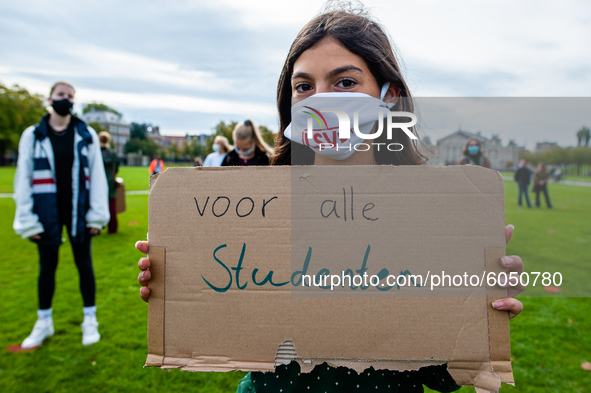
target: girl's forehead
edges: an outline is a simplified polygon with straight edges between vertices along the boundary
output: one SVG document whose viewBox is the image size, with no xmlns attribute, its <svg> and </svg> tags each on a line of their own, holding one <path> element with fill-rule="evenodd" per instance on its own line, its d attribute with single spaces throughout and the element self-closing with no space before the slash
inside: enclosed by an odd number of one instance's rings
<svg viewBox="0 0 591 393">
<path fill-rule="evenodd" d="M 52 95 L 55 94 L 64 94 L 74 96 L 75 92 L 74 91 L 70 86 L 64 85 L 60 85 L 56 86 Z"/>
<path fill-rule="evenodd" d="M 332 37 L 325 37 L 316 44 L 302 53 L 294 64 L 294 68 L 293 73 L 322 74 L 332 71 L 337 68 L 347 65 L 352 65 L 361 69 L 365 72 L 369 72 L 365 61 L 358 55 L 350 51 L 346 48 L 336 39 Z"/>
<path fill-rule="evenodd" d="M 248 139 L 235 139 L 235 145 L 246 146 L 253 144 L 255 142 L 254 139 L 250 139 L 246 138 Z"/>
</svg>

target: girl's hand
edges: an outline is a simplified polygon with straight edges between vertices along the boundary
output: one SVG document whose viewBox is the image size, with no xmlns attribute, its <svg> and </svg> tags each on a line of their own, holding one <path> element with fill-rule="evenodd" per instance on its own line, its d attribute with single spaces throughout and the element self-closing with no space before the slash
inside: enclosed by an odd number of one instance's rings
<svg viewBox="0 0 591 393">
<path fill-rule="evenodd" d="M 140 291 L 140 297 L 147 303 L 150 291 L 147 286 L 151 277 L 151 273 L 149 270 L 150 263 L 148 258 L 141 257 L 138 263 L 138 266 L 141 271 L 138 277 L 138 281 L 141 286 Z M 147 254 L 148 250 L 148 241 L 138 241 L 135 245 L 136 249 L 137 249 L 144 254 Z"/>
<path fill-rule="evenodd" d="M 93 236 L 98 234 L 99 233 L 99 229 L 95 228 L 90 228 L 89 231 L 90 234 L 93 235 Z"/>
<path fill-rule="evenodd" d="M 525 290 L 525 287 L 521 285 L 521 280 L 519 280 L 518 286 L 509 286 L 507 282 L 498 284 L 508 288 L 508 297 L 493 302 L 493 307 L 498 310 L 502 310 L 509 311 L 509 317 L 512 318 L 519 314 L 523 309 L 523 304 L 518 300 L 513 298 Z M 501 260 L 501 264 L 506 268 L 508 276 L 512 272 L 516 272 L 518 276 L 525 271 L 523 262 L 519 256 L 513 255 L 504 257 Z M 513 225 L 510 225 L 505 228 L 506 242 L 508 243 L 512 236 L 514 229 Z"/>
</svg>

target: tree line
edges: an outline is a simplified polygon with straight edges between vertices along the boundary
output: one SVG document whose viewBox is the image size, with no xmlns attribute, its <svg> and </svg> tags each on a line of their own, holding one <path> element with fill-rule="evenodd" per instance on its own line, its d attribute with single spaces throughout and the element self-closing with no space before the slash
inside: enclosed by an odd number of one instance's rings
<svg viewBox="0 0 591 393">
<path fill-rule="evenodd" d="M 589 169 L 591 166 L 591 147 L 585 146 L 576 146 L 578 147 L 554 148 L 550 150 L 534 153 L 525 151 L 520 154 L 520 157 L 525 159 L 531 164 L 536 165 L 540 162 L 542 162 L 560 167 L 570 174 L 583 175 L 588 175 Z"/>
<path fill-rule="evenodd" d="M 6 153 L 18 150 L 18 143 L 21 135 L 24 130 L 31 125 L 38 123 L 40 118 L 47 113 L 44 106 L 45 98 L 38 94 L 31 94 L 25 89 L 15 84 L 11 89 L 0 82 L 0 165 L 4 166 Z"/>
</svg>

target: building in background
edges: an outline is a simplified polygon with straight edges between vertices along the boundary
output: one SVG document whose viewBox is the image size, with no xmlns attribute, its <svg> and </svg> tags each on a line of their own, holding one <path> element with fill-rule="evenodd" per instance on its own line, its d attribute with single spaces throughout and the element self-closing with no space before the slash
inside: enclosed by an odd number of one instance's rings
<svg viewBox="0 0 591 393">
<path fill-rule="evenodd" d="M 206 147 L 206 145 L 208 141 L 211 137 L 212 136 L 207 134 L 191 135 L 187 134 L 186 137 L 188 141 L 188 143 L 192 143 L 195 139 L 196 140 L 198 144 L 204 147 Z"/>
<path fill-rule="evenodd" d="M 168 136 L 166 135 L 161 137 L 160 147 L 167 149 L 173 144 L 174 144 L 176 145 L 178 149 L 182 149 L 188 142 L 186 137 L 184 136 Z"/>
<path fill-rule="evenodd" d="M 550 150 L 557 148 L 559 148 L 558 144 L 554 142 L 538 142 L 536 145 L 535 149 L 535 153 L 537 153 Z"/>
<path fill-rule="evenodd" d="M 130 138 L 130 132 L 131 126 L 122 119 L 122 116 L 116 114 L 109 111 L 95 111 L 91 109 L 88 113 L 81 115 L 81 119 L 87 123 L 96 122 L 109 131 L 111 135 L 111 139 L 115 146 L 115 152 L 120 157 L 124 157 L 125 153 L 125 145 Z"/>
<path fill-rule="evenodd" d="M 155 141 L 161 146 L 162 146 L 162 141 L 163 137 L 160 133 L 159 130 L 159 126 L 154 125 L 150 123 L 144 123 L 139 125 L 143 128 L 146 137 L 151 138 Z"/>
<path fill-rule="evenodd" d="M 510 141 L 506 146 L 502 145 L 500 138 L 496 135 L 489 139 L 479 133 L 472 133 L 461 129 L 438 140 L 435 146 L 431 145 L 430 141 L 426 137 L 423 141 L 434 154 L 430 156 L 428 164 L 438 166 L 457 165 L 463 156 L 462 152 L 469 138 L 475 138 L 481 142 L 485 156 L 489 158 L 492 168 L 496 170 L 503 170 L 514 169 L 518 163 L 519 159 L 519 153 L 526 149 L 517 145 L 514 141 Z"/>
</svg>

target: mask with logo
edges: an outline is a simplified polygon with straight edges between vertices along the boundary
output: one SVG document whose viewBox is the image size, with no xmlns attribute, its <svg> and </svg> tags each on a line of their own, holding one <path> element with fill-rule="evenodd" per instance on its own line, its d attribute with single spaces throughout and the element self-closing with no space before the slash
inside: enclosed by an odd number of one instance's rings
<svg viewBox="0 0 591 393">
<path fill-rule="evenodd" d="M 71 113 L 72 108 L 73 104 L 69 99 L 65 98 L 61 100 L 52 100 L 52 107 L 56 113 L 60 115 L 61 116 L 66 116 Z"/>
<path fill-rule="evenodd" d="M 478 145 L 470 145 L 472 146 L 468 146 L 467 150 L 469 154 L 473 154 L 472 155 L 479 153 L 480 149 Z"/>
<path fill-rule="evenodd" d="M 390 85 L 388 82 L 382 87 L 379 99 L 363 93 L 338 92 L 318 93 L 303 100 L 292 106 L 292 121 L 284 131 L 284 135 L 293 142 L 308 146 L 317 153 L 335 160 L 343 160 L 349 157 L 356 151 L 354 147 L 368 139 L 375 139 L 379 134 L 369 134 L 378 120 L 384 128 L 384 119 L 395 104 L 382 101 Z M 347 122 L 352 121 L 353 126 L 348 135 L 339 134 L 341 119 L 345 119 L 344 113 L 348 116 Z M 350 124 L 346 123 L 346 129 L 350 129 Z M 310 125 L 313 131 L 311 136 L 309 131 Z"/>
</svg>

